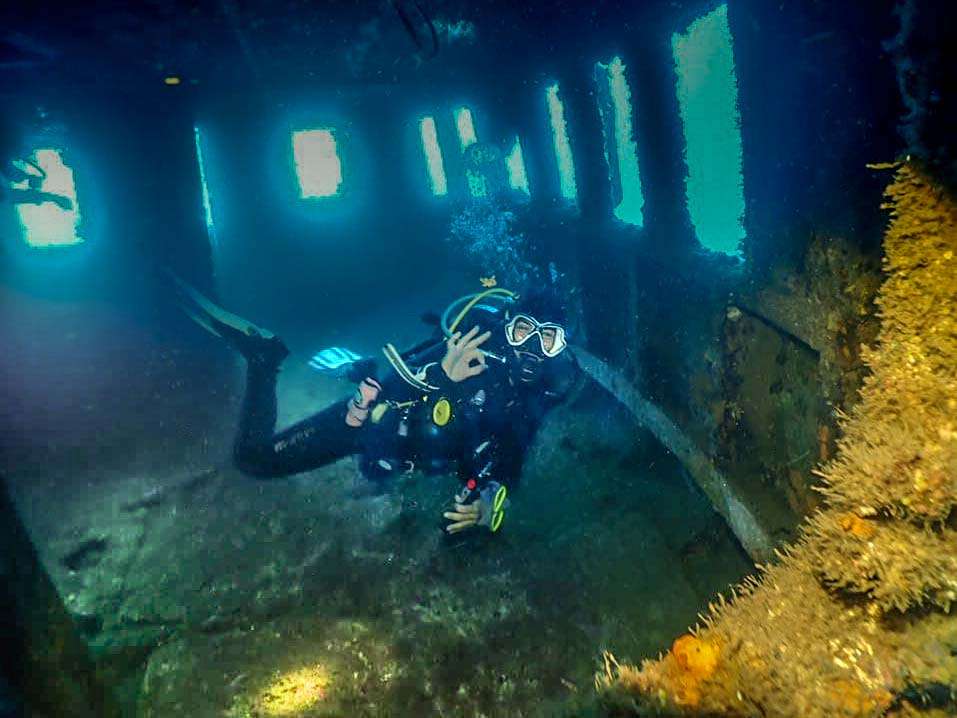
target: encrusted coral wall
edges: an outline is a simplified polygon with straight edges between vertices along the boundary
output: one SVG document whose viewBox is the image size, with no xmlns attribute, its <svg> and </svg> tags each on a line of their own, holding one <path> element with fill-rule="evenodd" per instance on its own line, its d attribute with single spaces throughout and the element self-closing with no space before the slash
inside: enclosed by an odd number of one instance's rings
<svg viewBox="0 0 957 718">
<path fill-rule="evenodd" d="M 834 455 L 837 415 L 853 406 L 867 370 L 860 353 L 861 343 L 872 343 L 876 337 L 875 295 L 880 284 L 880 254 L 840 236 L 822 235 L 814 237 L 798 263 L 782 261 L 761 281 L 745 282 L 729 301 L 715 351 L 720 369 L 719 386 L 704 387 L 700 400 L 708 403 L 717 422 L 714 455 L 726 474 L 761 482 L 774 492 L 799 521 L 817 507 L 819 497 L 811 470 Z"/>
<path fill-rule="evenodd" d="M 886 279 L 877 300 L 881 325 L 876 345 L 862 354 L 869 371 L 856 405 L 844 422 L 835 457 L 820 470 L 827 506 L 805 525 L 802 538 L 755 578 L 736 589 L 731 602 L 719 601 L 692 634 L 677 640 L 669 654 L 636 667 L 617 664 L 610 656 L 598 682 L 610 714 L 623 715 L 653 712 L 676 715 L 775 716 L 864 716 L 907 711 L 920 700 L 937 715 L 952 715 L 957 704 L 951 687 L 957 684 L 957 621 L 949 611 L 957 598 L 957 282 L 957 205 L 920 167 L 901 165 L 886 193 L 892 218 L 884 241 Z"/>
</svg>

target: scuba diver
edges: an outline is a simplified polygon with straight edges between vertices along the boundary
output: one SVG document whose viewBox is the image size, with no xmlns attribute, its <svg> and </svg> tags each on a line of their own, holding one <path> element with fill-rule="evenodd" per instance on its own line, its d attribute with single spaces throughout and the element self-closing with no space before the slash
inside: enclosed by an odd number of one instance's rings
<svg viewBox="0 0 957 718">
<path fill-rule="evenodd" d="M 525 455 L 547 411 L 568 395 L 577 367 L 567 347 L 564 306 L 560 294 L 549 286 L 518 295 L 495 287 L 457 300 L 446 310 L 433 337 L 401 354 L 391 343 L 382 349 L 393 371 L 380 376 L 372 359 L 354 361 L 348 375 L 359 384 L 354 395 L 276 433 L 278 370 L 289 352 L 280 338 L 216 306 L 192 288 L 176 278 L 184 308 L 196 321 L 240 352 L 247 362 L 246 389 L 234 451 L 235 462 L 242 472 L 261 478 L 281 477 L 311 470 L 349 455 L 358 455 L 361 472 L 381 489 L 388 478 L 417 469 L 427 474 L 444 473 L 455 463 L 461 484 L 444 516 L 443 529 L 450 535 L 478 527 L 497 532 L 504 518 L 508 490 L 517 486 Z"/>
<path fill-rule="evenodd" d="M 66 210 L 74 208 L 71 198 L 42 190 L 42 186 L 48 175 L 36 162 L 22 156 L 16 138 L 23 134 L 23 129 L 6 118 L 0 118 L 0 204 L 41 204 L 49 201 Z M 26 186 L 14 188 L 12 184 L 20 184 Z"/>
<path fill-rule="evenodd" d="M 67 197 L 49 192 L 40 189 L 47 176 L 45 171 L 32 161 L 24 159 L 11 159 L 0 162 L 0 203 L 19 204 L 41 204 L 45 202 L 52 202 L 64 210 L 71 210 L 73 206 L 72 200 Z M 26 187 L 18 188 L 10 187 L 15 183 L 25 183 Z"/>
</svg>

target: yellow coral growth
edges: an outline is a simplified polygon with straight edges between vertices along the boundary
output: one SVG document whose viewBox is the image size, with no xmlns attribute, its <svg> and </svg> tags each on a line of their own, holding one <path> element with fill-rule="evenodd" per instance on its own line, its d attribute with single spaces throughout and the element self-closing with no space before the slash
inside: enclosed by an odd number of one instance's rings
<svg viewBox="0 0 957 718">
<path fill-rule="evenodd" d="M 718 662 L 719 650 L 716 644 L 702 640 L 691 635 L 685 635 L 675 640 L 672 649 L 672 654 L 681 668 L 691 677 L 697 680 L 709 678 L 714 672 Z"/>
<path fill-rule="evenodd" d="M 810 523 L 814 537 L 811 569 L 829 586 L 868 596 L 882 612 L 891 609 L 904 610 L 924 602 L 932 602 L 946 609 L 953 602 L 957 586 L 957 532 L 949 530 L 930 530 L 905 521 L 867 522 L 865 531 L 870 535 L 865 539 L 846 529 L 847 517 L 828 511 L 813 517 Z M 855 518 L 855 525 L 864 524 L 864 519 Z M 848 540 L 849 534 L 858 540 Z"/>
<path fill-rule="evenodd" d="M 954 307 L 957 287 L 957 209 L 952 199 L 913 166 L 904 165 L 887 191 L 892 221 L 886 233 L 884 267 L 888 275 L 877 300 L 881 324 L 878 349 L 866 351 L 865 358 L 872 371 L 861 392 L 861 401 L 846 426 L 838 458 L 825 473 L 830 506 L 863 507 L 929 523 L 946 519 L 957 503 L 957 312 Z M 868 481 L 860 481 L 862 471 L 868 473 Z"/>
<path fill-rule="evenodd" d="M 862 518 L 852 513 L 849 513 L 839 518 L 839 522 L 841 529 L 862 540 L 870 540 L 876 534 L 877 530 L 873 522 Z"/>
<path fill-rule="evenodd" d="M 674 701 L 680 705 L 693 706 L 699 705 L 701 692 L 701 683 L 713 675 L 718 664 L 719 648 L 713 641 L 704 641 L 692 635 L 684 635 L 673 643 L 671 654 L 674 660 L 672 665 L 673 681 L 679 686 Z"/>
<path fill-rule="evenodd" d="M 779 716 L 871 716 L 884 713 L 908 681 L 957 684 L 957 627 L 952 616 L 916 608 L 936 607 L 948 611 L 957 594 L 957 205 L 917 165 L 903 164 L 886 192 L 891 219 L 884 242 L 886 279 L 878 298 L 881 326 L 877 346 L 863 353 L 871 371 L 852 414 L 845 419 L 836 455 L 820 472 L 828 506 L 805 525 L 802 539 L 757 579 L 748 579 L 732 600 L 713 607 L 696 636 L 679 639 L 663 659 L 645 662 L 638 668 L 608 663 L 600 685 L 609 704 L 678 715 Z"/>
</svg>

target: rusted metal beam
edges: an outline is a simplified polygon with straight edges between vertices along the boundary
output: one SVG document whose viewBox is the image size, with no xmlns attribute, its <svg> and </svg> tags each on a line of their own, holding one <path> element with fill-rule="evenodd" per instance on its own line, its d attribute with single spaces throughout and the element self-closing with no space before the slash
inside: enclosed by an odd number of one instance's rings
<svg viewBox="0 0 957 718">
<path fill-rule="evenodd" d="M 773 542 L 745 502 L 737 494 L 709 457 L 697 447 L 665 413 L 662 409 L 644 397 L 622 373 L 586 350 L 576 346 L 573 351 L 583 371 L 616 398 L 632 415 L 639 424 L 650 431 L 656 439 L 674 454 L 709 499 L 717 512 L 723 517 L 743 548 L 756 563 L 764 563 L 773 556 Z"/>
</svg>

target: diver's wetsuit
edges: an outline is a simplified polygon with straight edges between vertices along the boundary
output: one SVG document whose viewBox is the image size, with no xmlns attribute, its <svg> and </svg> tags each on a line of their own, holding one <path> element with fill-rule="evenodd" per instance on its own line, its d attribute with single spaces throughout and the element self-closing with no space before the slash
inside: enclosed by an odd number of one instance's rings
<svg viewBox="0 0 957 718">
<path fill-rule="evenodd" d="M 571 382 L 573 363 L 568 354 L 549 360 L 540 381 L 528 384 L 512 381 L 505 365 L 489 360 L 486 372 L 458 383 L 450 382 L 437 362 L 418 368 L 426 383 L 439 388 L 428 392 L 417 391 L 398 380 L 385 383 L 376 403 L 392 403 L 378 421 L 374 411 L 362 427 L 354 428 L 345 424 L 347 401 L 338 402 L 280 432 L 274 433 L 277 414 L 276 389 L 278 366 L 250 362 L 245 397 L 235 451 L 236 464 L 243 472 L 262 478 L 285 476 L 313 469 L 348 455 L 359 454 L 362 473 L 375 481 L 416 468 L 430 474 L 446 471 L 455 460 L 461 480 L 495 481 L 512 487 L 519 478 L 525 452 L 547 411 L 562 399 Z M 442 427 L 432 418 L 435 403 L 444 398 L 452 405 L 451 419 Z"/>
</svg>

